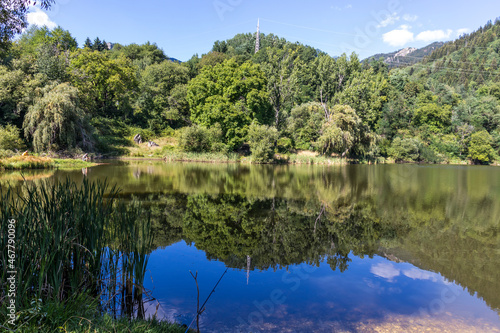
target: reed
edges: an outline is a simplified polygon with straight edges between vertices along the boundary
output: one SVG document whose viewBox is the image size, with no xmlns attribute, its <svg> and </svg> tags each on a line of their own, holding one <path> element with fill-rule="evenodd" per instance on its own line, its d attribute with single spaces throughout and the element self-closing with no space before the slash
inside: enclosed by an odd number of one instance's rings
<svg viewBox="0 0 500 333">
<path fill-rule="evenodd" d="M 16 301 L 18 323 L 29 326 L 34 318 L 33 314 L 44 304 L 74 304 L 76 295 L 84 295 L 97 302 L 99 313 L 124 314 L 130 318 L 136 314 L 140 317 L 144 318 L 143 283 L 147 264 L 153 241 L 150 218 L 144 214 L 140 204 L 134 203 L 127 205 L 116 200 L 118 189 L 104 182 L 89 182 L 86 178 L 80 186 L 70 180 L 54 183 L 45 180 L 36 185 L 27 183 L 16 193 L 10 188 L 0 188 L 0 219 L 1 223 L 0 244 L 2 250 L 0 254 L 0 323 L 7 323 L 6 303 L 7 251 L 7 221 L 12 218 L 16 219 L 15 237 L 16 247 L 16 257 L 15 261 L 17 294 Z M 121 304 L 121 309 L 127 311 L 117 311 L 117 304 Z M 47 321 L 47 316 L 43 317 L 38 320 Z"/>
</svg>

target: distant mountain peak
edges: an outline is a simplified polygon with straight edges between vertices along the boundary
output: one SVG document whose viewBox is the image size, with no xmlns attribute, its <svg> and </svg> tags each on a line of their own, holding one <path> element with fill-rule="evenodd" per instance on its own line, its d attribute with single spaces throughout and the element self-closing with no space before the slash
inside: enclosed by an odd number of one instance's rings
<svg viewBox="0 0 500 333">
<path fill-rule="evenodd" d="M 363 61 L 379 60 L 381 58 L 385 59 L 383 61 L 391 67 L 395 67 L 401 64 L 408 65 L 413 64 L 422 60 L 426 56 L 436 49 L 441 47 L 445 44 L 442 42 L 436 42 L 419 49 L 412 47 L 405 48 L 389 53 L 379 54 L 369 57 Z"/>
<path fill-rule="evenodd" d="M 409 47 L 402 49 L 398 52 L 396 53 L 394 57 L 404 57 L 417 50 L 417 48 Z"/>
</svg>

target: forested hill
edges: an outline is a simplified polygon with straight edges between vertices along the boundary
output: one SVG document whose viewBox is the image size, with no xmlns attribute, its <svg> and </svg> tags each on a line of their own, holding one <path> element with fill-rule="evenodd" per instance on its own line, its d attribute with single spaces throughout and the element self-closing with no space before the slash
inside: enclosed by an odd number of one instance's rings
<svg viewBox="0 0 500 333">
<path fill-rule="evenodd" d="M 300 150 L 311 150 L 320 154 L 345 156 L 361 160 L 384 160 L 430 162 L 455 162 L 467 160 L 477 163 L 491 163 L 497 159 L 500 147 L 500 90 L 498 64 L 500 22 L 497 20 L 434 51 L 422 63 L 390 69 L 383 61 L 360 62 L 356 54 L 333 57 L 312 47 L 288 41 L 272 34 L 259 34 L 260 44 L 256 53 L 256 34 L 239 34 L 228 40 L 215 42 L 211 51 L 182 63 L 174 62 L 154 43 L 107 46 L 101 39 L 87 40 L 81 48 L 69 32 L 59 27 L 54 29 L 32 27 L 23 33 L 18 40 L 10 42 L 0 55 L 0 140 L 0 158 L 25 148 L 38 152 L 115 153 L 125 146 L 133 144 L 131 140 L 138 132 L 145 139 L 168 137 L 178 144 L 176 149 L 184 151 L 230 153 L 248 142 L 255 162 L 272 162 L 275 151 L 286 154 Z"/>
<path fill-rule="evenodd" d="M 474 89 L 483 84 L 490 82 L 498 82 L 499 78 L 500 50 L 500 20 L 498 19 L 493 23 L 490 21 L 483 27 L 469 34 L 466 34 L 454 41 L 446 43 L 444 46 L 434 51 L 425 59 L 420 67 L 415 67 L 415 70 L 424 70 L 425 72 L 420 74 L 434 78 L 440 82 L 452 85 L 462 85 L 469 86 L 471 83 Z"/>
</svg>

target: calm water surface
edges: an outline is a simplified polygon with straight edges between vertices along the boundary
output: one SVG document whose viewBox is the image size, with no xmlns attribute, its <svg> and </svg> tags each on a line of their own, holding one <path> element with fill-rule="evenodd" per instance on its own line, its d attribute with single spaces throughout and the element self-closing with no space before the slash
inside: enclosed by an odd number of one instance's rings
<svg viewBox="0 0 500 333">
<path fill-rule="evenodd" d="M 122 200 L 140 199 L 152 214 L 156 237 L 150 257 L 146 286 L 156 300 L 149 304 L 148 313 L 186 324 L 190 323 L 196 312 L 196 286 L 189 272 L 197 272 L 203 302 L 223 273 L 227 271 L 207 305 L 200 322 L 202 332 L 421 332 L 427 330 L 441 332 L 500 332 L 500 167 L 392 165 L 368 166 L 264 166 L 196 164 L 168 164 L 161 162 L 113 162 L 85 170 L 28 173 L 26 177 L 33 181 L 73 178 L 78 181 L 84 178 L 105 180 L 120 186 Z M 0 182 L 18 182 L 20 173 L 2 173 Z"/>
</svg>

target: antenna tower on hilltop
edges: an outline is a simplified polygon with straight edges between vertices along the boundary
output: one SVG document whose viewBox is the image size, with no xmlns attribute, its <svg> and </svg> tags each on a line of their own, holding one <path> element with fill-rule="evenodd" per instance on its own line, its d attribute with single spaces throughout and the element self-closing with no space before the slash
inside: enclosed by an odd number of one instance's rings
<svg viewBox="0 0 500 333">
<path fill-rule="evenodd" d="M 257 31 L 256 36 L 255 53 L 257 53 L 259 51 L 260 47 L 260 31 L 259 24 L 259 20 L 258 18 Z"/>
</svg>

